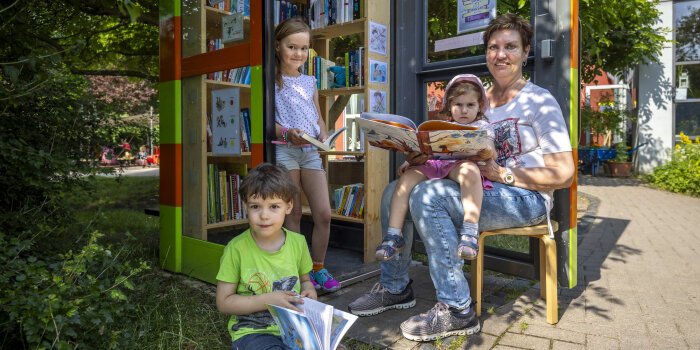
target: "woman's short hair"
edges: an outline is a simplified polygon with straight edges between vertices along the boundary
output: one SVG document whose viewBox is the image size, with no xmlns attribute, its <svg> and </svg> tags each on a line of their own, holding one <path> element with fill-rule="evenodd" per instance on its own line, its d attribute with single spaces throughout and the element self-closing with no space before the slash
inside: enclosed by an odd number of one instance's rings
<svg viewBox="0 0 700 350">
<path fill-rule="evenodd" d="M 523 45 L 523 49 L 531 45 L 531 40 L 533 36 L 533 29 L 529 21 L 515 14 L 507 13 L 498 16 L 489 23 L 483 35 L 483 41 L 484 45 L 488 50 L 488 43 L 492 35 L 496 32 L 502 30 L 514 30 L 518 32 L 520 36 Z"/>
</svg>

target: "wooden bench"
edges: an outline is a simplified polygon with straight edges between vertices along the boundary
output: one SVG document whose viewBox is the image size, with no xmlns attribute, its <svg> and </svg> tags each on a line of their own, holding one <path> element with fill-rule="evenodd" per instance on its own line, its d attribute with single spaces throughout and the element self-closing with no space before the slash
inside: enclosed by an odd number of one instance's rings
<svg viewBox="0 0 700 350">
<path fill-rule="evenodd" d="M 540 297 L 546 300 L 546 304 L 547 314 L 546 318 L 548 323 L 553 324 L 558 322 L 557 272 L 557 258 L 555 241 L 550 236 L 547 224 L 518 228 L 511 228 L 481 232 L 478 240 L 479 248 L 479 252 L 476 260 L 472 261 L 471 280 L 471 298 L 476 301 L 476 312 L 477 316 L 481 316 L 484 256 L 485 247 L 484 242 L 485 237 L 505 234 L 534 237 L 539 239 L 540 292 Z M 552 229 L 556 232 L 558 226 L 556 222 L 552 221 Z"/>
</svg>

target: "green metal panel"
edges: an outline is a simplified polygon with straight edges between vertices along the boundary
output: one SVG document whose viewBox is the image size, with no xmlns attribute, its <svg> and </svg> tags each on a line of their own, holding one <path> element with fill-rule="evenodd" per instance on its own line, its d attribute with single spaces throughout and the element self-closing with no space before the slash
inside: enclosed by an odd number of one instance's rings
<svg viewBox="0 0 700 350">
<path fill-rule="evenodd" d="M 570 81 L 572 82 L 570 85 L 570 93 L 571 97 L 570 102 L 570 120 L 569 124 L 570 128 L 570 137 L 572 148 L 578 148 L 579 136 L 578 128 L 579 118 L 579 92 L 578 76 L 579 70 L 575 68 L 570 68 Z"/>
<path fill-rule="evenodd" d="M 263 143 L 263 93 L 262 89 L 263 83 L 262 65 L 251 66 L 251 129 L 252 143 Z"/>
<path fill-rule="evenodd" d="M 181 80 L 173 80 L 175 81 L 159 82 L 160 114 L 160 142 L 164 144 L 182 144 L 181 127 L 182 122 L 181 117 Z"/>
<path fill-rule="evenodd" d="M 221 257 L 224 249 L 223 245 L 208 242 L 185 236 L 182 239 L 183 252 L 182 267 L 181 272 L 188 275 L 213 284 L 217 284 L 216 276 L 218 272 Z"/>
<path fill-rule="evenodd" d="M 569 288 L 574 288 L 577 284 L 577 227 L 574 227 L 569 230 Z"/>
<path fill-rule="evenodd" d="M 160 244 L 160 262 L 162 268 L 175 272 L 181 272 L 182 242 L 182 208 L 165 205 L 160 204 Z"/>
</svg>

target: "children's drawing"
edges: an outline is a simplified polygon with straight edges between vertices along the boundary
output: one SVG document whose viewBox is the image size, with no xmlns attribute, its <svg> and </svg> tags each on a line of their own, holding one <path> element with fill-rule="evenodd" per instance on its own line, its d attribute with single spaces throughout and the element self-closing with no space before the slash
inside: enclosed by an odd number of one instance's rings
<svg viewBox="0 0 700 350">
<path fill-rule="evenodd" d="M 377 53 L 384 55 L 386 55 L 387 39 L 388 34 L 387 27 L 383 25 L 370 21 L 369 24 L 369 51 Z"/>
<path fill-rule="evenodd" d="M 370 90 L 369 96 L 370 102 L 370 108 L 371 112 L 378 113 L 386 113 L 386 92 L 379 90 Z"/>
<path fill-rule="evenodd" d="M 211 110 L 213 112 L 214 126 L 212 133 L 214 142 L 212 149 L 212 155 L 235 155 L 240 154 L 240 122 L 239 124 L 240 113 L 239 88 L 228 88 L 224 89 L 211 90 L 211 99 L 212 103 Z"/>
<path fill-rule="evenodd" d="M 375 83 L 387 84 L 387 63 L 370 59 L 369 61 L 370 71 L 370 77 L 369 81 Z"/>
</svg>

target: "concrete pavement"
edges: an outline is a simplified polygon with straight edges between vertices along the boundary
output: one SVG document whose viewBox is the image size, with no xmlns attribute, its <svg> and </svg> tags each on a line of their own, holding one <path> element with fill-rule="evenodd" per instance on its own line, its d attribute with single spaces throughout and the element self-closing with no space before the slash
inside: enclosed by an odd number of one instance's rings
<svg viewBox="0 0 700 350">
<path fill-rule="evenodd" d="M 437 348 L 468 349 L 700 349 L 700 260 L 698 253 L 700 242 L 700 199 L 656 190 L 634 179 L 581 176 L 578 191 L 597 198 L 596 212 L 588 213 L 584 220 L 588 223 L 578 248 L 578 286 L 572 289 L 559 288 L 560 322 L 554 326 L 546 323 L 545 302 L 539 299 L 539 285 L 520 279 L 511 280 L 489 277 L 484 281 L 485 295 L 492 295 L 522 288 L 530 288 L 515 300 L 496 307 L 493 313 L 486 312 L 487 302 L 482 313 L 482 332 L 465 340 L 452 337 L 437 343 L 416 343 L 403 338 L 398 328 L 402 321 L 413 315 L 430 309 L 436 301 L 434 288 L 426 267 L 416 263 L 411 270 L 417 302 L 416 307 L 406 310 L 392 310 L 373 317 L 361 317 L 348 333 L 349 337 L 379 348 L 428 350 Z M 348 303 L 369 290 L 379 277 L 375 277 L 319 298 L 323 301 L 345 310 Z"/>
</svg>

